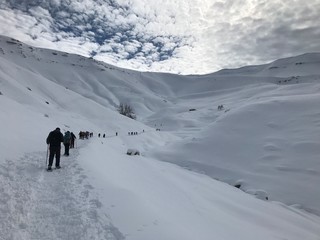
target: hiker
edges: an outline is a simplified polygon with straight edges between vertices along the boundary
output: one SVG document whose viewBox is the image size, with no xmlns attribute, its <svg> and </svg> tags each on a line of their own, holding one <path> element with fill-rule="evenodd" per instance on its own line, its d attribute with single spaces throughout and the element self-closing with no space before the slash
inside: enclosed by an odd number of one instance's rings
<svg viewBox="0 0 320 240">
<path fill-rule="evenodd" d="M 69 156 L 69 150 L 71 138 L 71 135 L 69 131 L 67 131 L 64 136 L 63 138 L 64 138 L 63 142 L 65 147 L 65 151 L 64 154 L 65 156 Z"/>
<path fill-rule="evenodd" d="M 99 139 L 100 137 L 100 132 L 98 135 Z"/>
<path fill-rule="evenodd" d="M 49 158 L 48 171 L 52 171 L 52 167 L 53 161 L 54 155 L 56 159 L 55 165 L 57 169 L 61 168 L 60 165 L 60 160 L 61 142 L 65 141 L 64 140 L 63 135 L 60 131 L 60 128 L 56 128 L 55 130 L 50 132 L 46 140 L 46 142 L 49 146 L 49 149 L 50 153 Z"/>
<path fill-rule="evenodd" d="M 224 108 L 224 106 L 223 105 L 219 105 L 218 108 L 218 110 L 223 110 Z"/>
<path fill-rule="evenodd" d="M 103 138 L 105 138 L 105 134 L 103 134 Z"/>
<path fill-rule="evenodd" d="M 71 133 L 71 137 L 70 144 L 70 148 L 74 148 L 74 145 L 76 137 L 72 131 Z"/>
</svg>

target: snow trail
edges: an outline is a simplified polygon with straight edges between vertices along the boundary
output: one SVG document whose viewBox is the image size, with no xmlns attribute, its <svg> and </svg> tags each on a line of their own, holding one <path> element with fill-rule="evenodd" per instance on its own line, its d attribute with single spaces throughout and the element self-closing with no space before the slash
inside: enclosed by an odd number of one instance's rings
<svg viewBox="0 0 320 240">
<path fill-rule="evenodd" d="M 67 239 L 65 240 L 98 239 L 124 239 L 121 233 L 112 225 L 108 216 L 101 210 L 102 204 L 99 200 L 93 186 L 87 181 L 85 172 L 77 162 L 78 149 L 71 149 L 69 157 L 61 156 L 61 169 L 56 169 L 51 172 L 45 171 L 45 152 L 36 152 L 26 155 L 18 161 L 7 160 L 5 164 L 1 164 L 0 171 L 0 214 L 0 239 L 11 240 L 32 239 L 36 240 Z M 87 144 L 86 141 L 79 141 L 80 148 Z"/>
</svg>

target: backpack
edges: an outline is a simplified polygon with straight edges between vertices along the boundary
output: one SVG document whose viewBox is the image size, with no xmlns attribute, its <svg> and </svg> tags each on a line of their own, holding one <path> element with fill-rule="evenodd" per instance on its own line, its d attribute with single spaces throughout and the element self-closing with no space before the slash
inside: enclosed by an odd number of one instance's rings
<svg viewBox="0 0 320 240">
<path fill-rule="evenodd" d="M 64 142 L 65 144 L 70 143 L 71 136 L 70 132 L 66 132 L 64 136 Z"/>
</svg>

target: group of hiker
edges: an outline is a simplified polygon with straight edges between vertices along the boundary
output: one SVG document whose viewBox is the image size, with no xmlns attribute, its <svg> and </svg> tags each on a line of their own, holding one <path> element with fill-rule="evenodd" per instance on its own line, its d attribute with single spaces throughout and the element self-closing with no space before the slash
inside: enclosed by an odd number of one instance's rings
<svg viewBox="0 0 320 240">
<path fill-rule="evenodd" d="M 224 108 L 224 106 L 223 105 L 219 105 L 218 108 L 218 110 L 223 110 Z"/>
<path fill-rule="evenodd" d="M 104 133 L 105 134 L 98 133 L 98 137 L 101 138 L 99 137 L 106 138 L 106 134 Z M 118 136 L 118 132 L 115 132 L 115 136 Z"/>
<path fill-rule="evenodd" d="M 93 133 L 88 131 L 80 131 L 79 134 L 79 139 L 88 139 L 89 137 L 93 137 Z"/>
<path fill-rule="evenodd" d="M 49 156 L 48 171 L 52 171 L 53 160 L 55 156 L 56 160 L 55 165 L 56 169 L 60 169 L 61 168 L 60 164 L 61 144 L 62 143 L 64 144 L 65 150 L 64 154 L 65 156 L 69 156 L 69 149 L 73 147 L 74 149 L 76 136 L 72 132 L 68 131 L 66 131 L 64 135 L 61 133 L 60 128 L 56 128 L 55 130 L 50 132 L 46 140 L 46 142 L 49 146 Z"/>
<path fill-rule="evenodd" d="M 128 132 L 128 135 L 138 135 L 138 132 Z"/>
<path fill-rule="evenodd" d="M 56 160 L 55 165 L 56 169 L 60 169 L 61 168 L 60 163 L 61 147 L 61 143 L 65 144 L 64 145 L 65 153 L 64 151 L 64 156 L 69 156 L 69 149 L 74 148 L 75 146 L 76 141 L 76 137 L 73 132 L 67 131 L 63 134 L 61 132 L 59 127 L 56 128 L 56 129 L 50 132 L 46 140 L 47 145 L 48 143 L 49 157 L 49 161 L 47 170 L 52 172 L 52 167 L 54 158 L 54 156 Z M 84 131 L 80 131 L 79 134 L 79 139 L 88 139 L 88 138 L 93 136 L 93 132 Z M 128 135 L 138 135 L 138 132 L 128 132 Z M 106 136 L 105 134 L 101 135 L 99 132 L 98 137 L 102 136 L 104 139 Z M 118 132 L 116 132 L 116 136 L 118 136 Z M 47 156 L 48 158 L 48 154 L 47 152 Z"/>
</svg>

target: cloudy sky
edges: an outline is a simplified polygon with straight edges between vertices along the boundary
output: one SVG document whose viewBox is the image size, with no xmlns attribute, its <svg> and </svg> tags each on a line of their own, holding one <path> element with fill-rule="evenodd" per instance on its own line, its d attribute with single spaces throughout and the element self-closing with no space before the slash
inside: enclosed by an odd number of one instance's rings
<svg viewBox="0 0 320 240">
<path fill-rule="evenodd" d="M 89 56 L 122 67 L 145 71 L 156 71 L 186 74 L 200 74 L 213 72 L 225 68 L 232 68 L 248 65 L 266 63 L 283 57 L 287 57 L 310 52 L 320 52 L 320 0 L 198 0 L 45 0 L 0 0 L 0 34 L 16 38 L 21 41 L 34 46 L 54 49 Z"/>
</svg>

